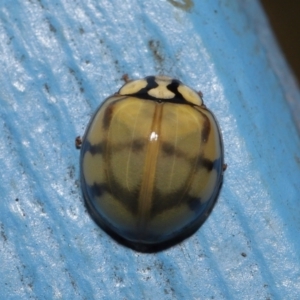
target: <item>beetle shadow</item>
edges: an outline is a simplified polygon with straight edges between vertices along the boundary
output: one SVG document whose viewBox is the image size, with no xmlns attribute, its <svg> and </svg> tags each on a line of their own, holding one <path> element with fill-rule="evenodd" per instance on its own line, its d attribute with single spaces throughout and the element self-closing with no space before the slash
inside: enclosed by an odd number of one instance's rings
<svg viewBox="0 0 300 300">
<path fill-rule="evenodd" d="M 171 239 L 167 241 L 156 244 L 135 243 L 127 240 L 122 237 L 109 228 L 99 217 L 92 208 L 89 203 L 85 198 L 83 193 L 85 206 L 90 215 L 95 223 L 103 230 L 113 239 L 119 244 L 126 247 L 138 252 L 147 254 L 160 252 L 168 249 L 179 244 L 191 236 L 199 229 L 209 216 L 215 205 L 222 187 L 222 181 L 220 186 L 216 193 L 214 197 L 215 201 L 208 203 L 201 217 L 197 219 L 194 223 L 183 229 L 182 233 Z"/>
</svg>

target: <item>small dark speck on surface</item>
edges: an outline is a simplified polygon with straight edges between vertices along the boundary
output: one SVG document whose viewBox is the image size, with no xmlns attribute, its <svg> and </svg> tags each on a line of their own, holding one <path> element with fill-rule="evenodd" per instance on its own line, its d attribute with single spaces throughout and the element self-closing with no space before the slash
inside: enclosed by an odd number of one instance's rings
<svg viewBox="0 0 300 300">
<path fill-rule="evenodd" d="M 162 63 L 164 59 L 160 52 L 161 46 L 160 48 L 160 43 L 159 41 L 151 40 L 148 43 L 149 47 L 152 52 L 155 59 L 160 63 Z"/>
<path fill-rule="evenodd" d="M 50 89 L 47 83 L 45 83 L 44 86 L 48 94 L 50 91 Z"/>
<path fill-rule="evenodd" d="M 70 178 L 73 179 L 74 178 L 75 168 L 73 165 L 71 166 L 69 166 L 68 169 L 68 173 Z"/>
<path fill-rule="evenodd" d="M 294 157 L 296 162 L 299 166 L 300 168 L 300 157 L 295 154 Z"/>
<path fill-rule="evenodd" d="M 2 237 L 4 241 L 7 241 L 7 237 L 5 233 L 4 226 L 2 223 L 0 227 L 1 231 L 2 232 L 0 232 Z"/>
<path fill-rule="evenodd" d="M 49 23 L 49 28 L 51 32 L 56 33 L 57 31 L 53 24 Z"/>
<path fill-rule="evenodd" d="M 74 75 L 75 73 L 75 71 L 71 68 L 69 68 L 69 70 L 70 74 Z"/>
</svg>

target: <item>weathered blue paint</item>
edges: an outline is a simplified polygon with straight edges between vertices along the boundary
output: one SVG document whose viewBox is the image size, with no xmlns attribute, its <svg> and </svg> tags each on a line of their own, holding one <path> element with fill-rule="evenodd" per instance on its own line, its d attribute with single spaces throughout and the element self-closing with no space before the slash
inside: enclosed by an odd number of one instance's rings
<svg viewBox="0 0 300 300">
<path fill-rule="evenodd" d="M 1 197 L 0 208 L 0 299 L 188 299 L 297 299 L 300 293 L 300 209 L 299 200 L 300 164 L 300 141 L 297 127 L 300 123 L 300 96 L 289 70 L 277 47 L 264 15 L 257 1 L 136 1 L 105 0 L 75 1 L 1 1 L 0 9 L 0 140 Z M 180 245 L 155 254 L 141 254 L 119 245 L 94 224 L 84 207 L 79 184 L 79 153 L 74 146 L 75 136 L 82 134 L 91 114 L 103 99 L 118 89 L 122 85 L 121 77 L 125 72 L 133 79 L 162 73 L 179 79 L 203 92 L 205 103 L 216 115 L 223 132 L 227 169 L 223 188 L 213 213 L 198 232 Z"/>
</svg>

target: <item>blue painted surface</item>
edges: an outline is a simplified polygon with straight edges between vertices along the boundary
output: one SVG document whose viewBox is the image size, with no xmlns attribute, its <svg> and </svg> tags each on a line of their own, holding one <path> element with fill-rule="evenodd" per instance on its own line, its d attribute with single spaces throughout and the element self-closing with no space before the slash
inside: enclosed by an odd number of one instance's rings
<svg viewBox="0 0 300 300">
<path fill-rule="evenodd" d="M 291 74 L 275 43 L 260 6 L 256 1 L 195 1 L 190 8 L 175 3 L 193 3 L 189 1 L 129 1 L 111 0 L 78 2 L 74 1 L 1 1 L 0 9 L 0 140 L 1 196 L 0 209 L 0 299 L 276 299 L 298 299 L 300 294 L 300 207 L 299 203 L 300 161 L 299 117 L 300 95 Z M 155 254 L 141 254 L 119 245 L 96 226 L 84 208 L 79 183 L 79 153 L 74 146 L 74 138 L 83 133 L 90 116 L 103 99 L 116 91 L 122 85 L 121 76 L 127 72 L 132 79 L 160 73 L 176 77 L 192 87 L 203 92 L 206 105 L 216 114 L 223 132 L 227 169 L 223 188 L 217 204 L 208 220 L 196 234 L 177 246 Z"/>
</svg>

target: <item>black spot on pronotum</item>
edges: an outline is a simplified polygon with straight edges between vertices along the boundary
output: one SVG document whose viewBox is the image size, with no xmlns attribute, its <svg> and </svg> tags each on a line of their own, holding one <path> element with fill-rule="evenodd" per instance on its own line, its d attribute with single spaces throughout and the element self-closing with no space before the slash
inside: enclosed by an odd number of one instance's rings
<svg viewBox="0 0 300 300">
<path fill-rule="evenodd" d="M 148 94 L 148 91 L 154 88 L 158 87 L 158 85 L 155 80 L 155 76 L 149 76 L 144 79 L 147 81 L 147 86 L 141 89 L 135 93 L 130 94 L 126 94 L 126 96 L 130 96 L 140 98 L 138 99 L 153 100 L 157 100 L 157 98 L 153 97 Z"/>
<path fill-rule="evenodd" d="M 190 103 L 186 101 L 184 97 L 178 91 L 178 87 L 181 83 L 178 79 L 173 79 L 169 85 L 166 88 L 174 94 L 174 97 L 169 99 L 170 98 L 164 99 L 166 98 L 157 98 L 148 94 L 149 91 L 158 87 L 159 85 L 156 81 L 156 77 L 154 76 L 149 76 L 144 79 L 147 81 L 147 86 L 141 89 L 137 92 L 133 94 L 128 94 L 125 96 L 129 96 L 138 97 L 139 99 L 157 101 L 155 102 L 161 103 L 165 102 L 179 104 L 186 104 L 190 105 Z"/>
<path fill-rule="evenodd" d="M 174 99 L 173 97 L 172 101 L 168 101 L 170 102 L 178 104 L 189 104 L 186 100 L 178 90 L 178 87 L 182 84 L 179 80 L 175 79 L 174 78 L 168 86 L 167 85 L 168 90 L 175 94 Z"/>
<path fill-rule="evenodd" d="M 178 92 L 178 88 L 180 84 L 180 81 L 175 79 L 173 79 L 169 85 L 167 87 L 169 90 L 175 94 L 179 93 Z M 181 95 L 180 93 L 179 95 Z"/>
<path fill-rule="evenodd" d="M 151 89 L 158 87 L 158 85 L 156 81 L 155 82 L 156 77 L 154 76 L 149 76 L 145 78 L 147 82 L 147 86 L 145 88 L 148 92 Z"/>
</svg>

